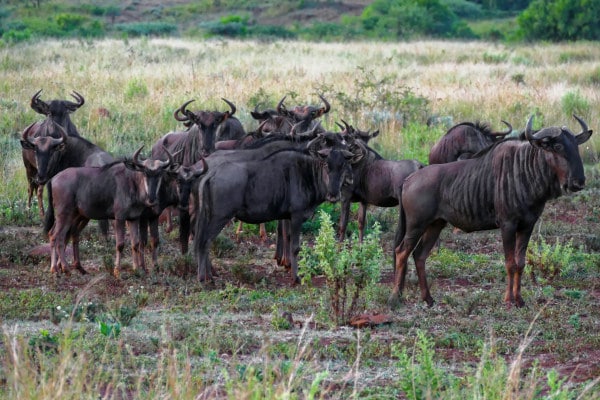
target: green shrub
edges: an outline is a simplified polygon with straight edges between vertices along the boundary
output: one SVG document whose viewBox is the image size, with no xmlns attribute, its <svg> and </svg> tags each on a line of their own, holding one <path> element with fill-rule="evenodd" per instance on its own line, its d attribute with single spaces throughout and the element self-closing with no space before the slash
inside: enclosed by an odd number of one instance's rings
<svg viewBox="0 0 600 400">
<path fill-rule="evenodd" d="M 379 240 L 380 234 L 380 226 L 376 224 L 373 232 L 367 234 L 361 244 L 354 234 L 351 241 L 336 242 L 334 231 L 329 214 L 321 210 L 319 216 L 321 226 L 313 248 L 309 248 L 306 244 L 302 246 L 300 262 L 300 275 L 304 283 L 309 281 L 316 274 L 324 274 L 327 284 L 330 316 L 336 325 L 343 325 L 348 323 L 362 305 L 364 293 L 378 282 L 380 275 L 380 266 L 383 261 L 383 251 Z"/>
<path fill-rule="evenodd" d="M 528 247 L 527 254 L 527 263 L 530 264 L 532 277 L 535 277 L 534 273 L 538 271 L 546 281 L 551 281 L 557 276 L 567 274 L 571 268 L 571 260 L 574 249 L 572 243 L 572 239 L 564 244 L 560 244 L 558 237 L 554 245 L 547 243 L 542 236 L 537 240 L 531 241 Z"/>
<path fill-rule="evenodd" d="M 117 31 L 130 36 L 163 36 L 175 34 L 178 30 L 178 26 L 175 24 L 163 22 L 141 22 L 139 23 L 128 23 L 116 24 L 115 27 L 116 31 Z"/>
</svg>

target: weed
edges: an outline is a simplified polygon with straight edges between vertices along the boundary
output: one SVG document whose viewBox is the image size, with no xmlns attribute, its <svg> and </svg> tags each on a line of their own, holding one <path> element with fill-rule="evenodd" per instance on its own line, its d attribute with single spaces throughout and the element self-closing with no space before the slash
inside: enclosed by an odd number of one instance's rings
<svg viewBox="0 0 600 400">
<path fill-rule="evenodd" d="M 323 273 L 327 281 L 328 293 L 331 310 L 331 316 L 335 324 L 342 325 L 348 323 L 351 317 L 355 315 L 363 299 L 365 289 L 373 285 L 379 280 L 380 272 L 379 266 L 383 260 L 383 252 L 379 241 L 380 229 L 377 223 L 372 233 L 367 234 L 362 243 L 358 242 L 356 235 L 349 241 L 336 242 L 334 230 L 329 215 L 322 210 L 319 215 L 321 226 L 312 252 L 303 252 L 299 264 L 301 268 L 301 279 L 305 282 L 309 282 L 313 275 Z"/>
<path fill-rule="evenodd" d="M 535 272 L 539 272 L 544 280 L 549 282 L 559 275 L 567 275 L 572 268 L 571 260 L 574 249 L 572 245 L 573 239 L 564 244 L 560 244 L 558 237 L 554 245 L 548 244 L 542 236 L 537 240 L 531 241 L 528 247 L 527 254 L 527 262 L 530 267 L 530 272 L 533 280 L 535 281 Z"/>
</svg>

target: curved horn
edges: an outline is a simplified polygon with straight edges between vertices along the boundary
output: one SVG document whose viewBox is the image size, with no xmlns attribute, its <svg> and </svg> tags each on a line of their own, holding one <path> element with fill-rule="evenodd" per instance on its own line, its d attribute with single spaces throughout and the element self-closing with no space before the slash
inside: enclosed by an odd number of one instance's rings
<svg viewBox="0 0 600 400">
<path fill-rule="evenodd" d="M 528 140 L 533 140 L 534 138 L 532 132 L 533 119 L 533 115 L 531 115 L 527 122 L 525 132 L 525 136 L 527 139 Z"/>
<path fill-rule="evenodd" d="M 85 101 L 84 97 L 80 94 L 77 91 L 73 90 L 73 93 L 70 95 L 77 100 L 77 104 L 76 107 L 78 108 L 84 105 Z"/>
<path fill-rule="evenodd" d="M 31 130 L 36 124 L 36 122 L 34 122 L 32 123 L 24 129 L 22 134 L 21 139 L 30 143 L 32 144 L 34 143 L 30 140 L 30 136 L 29 134 Z"/>
<path fill-rule="evenodd" d="M 345 127 L 347 133 L 351 133 L 352 129 L 351 127 L 345 120 L 341 119 L 342 122 L 344 123 Z"/>
<path fill-rule="evenodd" d="M 513 130 L 513 129 L 512 125 L 508 122 L 504 120 L 501 121 L 507 126 L 507 131 L 503 132 L 500 132 L 500 135 L 506 135 L 510 134 Z"/>
<path fill-rule="evenodd" d="M 325 108 L 323 112 L 325 114 L 329 112 L 331 107 L 330 106 L 330 105 L 324 97 L 320 94 L 319 96 L 321 99 L 325 104 Z"/>
<path fill-rule="evenodd" d="M 174 114 L 174 118 L 178 121 L 183 122 L 187 122 L 190 120 L 188 116 L 179 116 L 180 113 L 185 115 L 187 105 L 196 100 L 192 99 L 183 104 L 182 106 L 175 110 Z"/>
<path fill-rule="evenodd" d="M 287 112 L 287 109 L 286 109 L 284 104 L 283 103 L 287 96 L 286 94 L 279 102 L 276 109 L 278 113 L 279 114 L 283 114 Z"/>
<path fill-rule="evenodd" d="M 345 128 L 339 123 L 336 120 L 335 124 L 343 131 L 341 132 L 345 132 Z M 347 134 L 347 131 L 346 132 Z"/>
<path fill-rule="evenodd" d="M 139 157 L 140 154 L 142 149 L 143 149 L 144 145 L 141 145 L 134 153 L 133 158 L 133 162 L 138 165 L 142 166 L 143 164 L 144 163 L 140 162 Z"/>
<path fill-rule="evenodd" d="M 236 109 L 235 105 L 231 102 L 224 98 L 222 98 L 223 101 L 227 103 L 230 107 L 231 109 L 231 113 L 230 111 L 229 116 L 235 115 Z"/>
<path fill-rule="evenodd" d="M 65 129 L 61 126 L 57 124 L 55 124 L 55 126 L 58 130 L 60 132 L 61 136 L 60 138 L 51 138 L 50 142 L 53 146 L 57 146 L 63 143 L 67 140 L 67 134 Z"/>
<path fill-rule="evenodd" d="M 166 161 L 162 161 L 160 162 L 160 166 L 161 168 L 165 168 L 170 165 L 174 163 L 174 159 L 173 156 L 165 146 L 163 145 L 162 147 L 166 154 L 167 154 L 168 160 Z"/>
<path fill-rule="evenodd" d="M 325 140 L 324 136 L 322 134 L 318 134 L 314 139 L 310 140 L 306 146 L 307 150 L 308 150 L 309 154 L 314 155 L 317 153 L 317 148 L 320 143 Z"/>
<path fill-rule="evenodd" d="M 200 161 L 202 161 L 202 169 L 199 171 L 195 170 L 194 173 L 194 177 L 198 177 L 198 176 L 202 175 L 208 171 L 208 165 L 204 157 L 201 157 Z"/>
<path fill-rule="evenodd" d="M 30 106 L 32 109 L 38 113 L 45 115 L 49 115 L 50 111 L 49 109 L 49 105 L 47 103 L 40 99 L 40 93 L 42 92 L 42 88 L 39 91 L 35 93 L 31 99 Z"/>
<path fill-rule="evenodd" d="M 576 136 L 580 135 L 584 133 L 587 133 L 588 131 L 589 130 L 587 125 L 584 120 L 577 116 L 578 115 L 573 114 L 573 116 L 579 123 L 582 129 L 582 131 L 578 134 L 574 136 Z"/>
</svg>

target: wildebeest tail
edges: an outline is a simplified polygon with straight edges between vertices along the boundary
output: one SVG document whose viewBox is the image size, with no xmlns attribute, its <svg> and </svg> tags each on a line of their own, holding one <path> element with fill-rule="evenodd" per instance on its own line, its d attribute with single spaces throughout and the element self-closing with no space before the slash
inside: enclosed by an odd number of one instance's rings
<svg viewBox="0 0 600 400">
<path fill-rule="evenodd" d="M 44 228 L 44 234 L 48 235 L 49 232 L 53 225 L 55 220 L 54 211 L 51 181 L 48 181 L 46 190 L 48 197 L 48 204 L 47 211 L 45 215 Z"/>
</svg>

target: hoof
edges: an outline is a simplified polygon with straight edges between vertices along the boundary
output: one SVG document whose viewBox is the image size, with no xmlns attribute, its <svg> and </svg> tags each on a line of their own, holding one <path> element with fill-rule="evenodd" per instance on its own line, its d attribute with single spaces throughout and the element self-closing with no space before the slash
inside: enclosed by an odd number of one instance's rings
<svg viewBox="0 0 600 400">
<path fill-rule="evenodd" d="M 390 310 L 394 310 L 398 308 L 401 304 L 401 301 L 398 293 L 392 293 L 389 298 L 387 304 L 390 309 Z"/>
<path fill-rule="evenodd" d="M 79 273 L 83 275 L 87 274 L 87 271 L 79 264 L 76 265 L 72 268 L 75 269 L 79 272 Z"/>
</svg>

